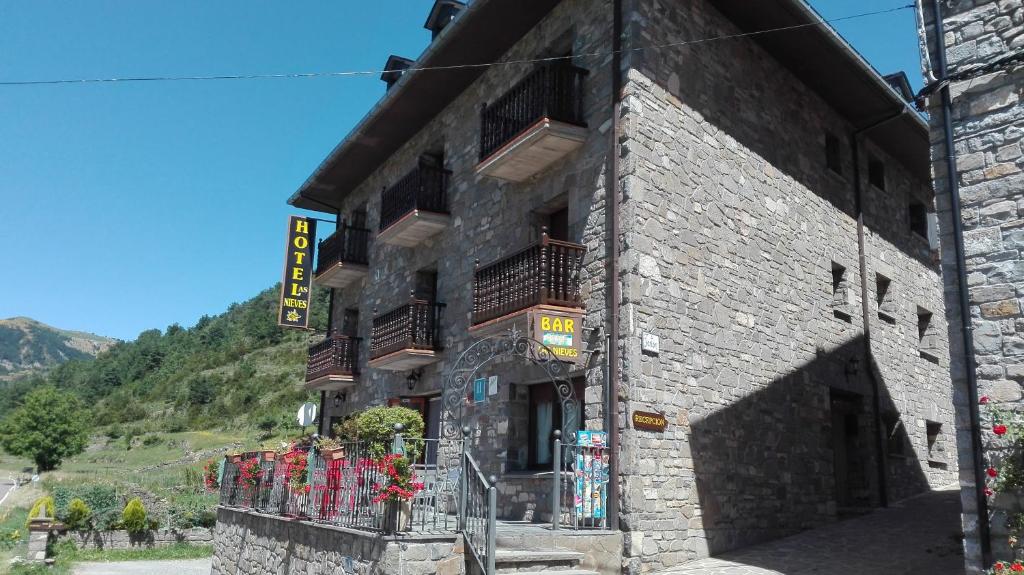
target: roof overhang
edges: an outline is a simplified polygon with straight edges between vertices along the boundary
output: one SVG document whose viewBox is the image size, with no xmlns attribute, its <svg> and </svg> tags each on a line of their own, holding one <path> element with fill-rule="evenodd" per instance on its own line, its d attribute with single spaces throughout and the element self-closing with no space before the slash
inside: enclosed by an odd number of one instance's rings
<svg viewBox="0 0 1024 575">
<path fill-rule="evenodd" d="M 441 70 L 405 72 L 400 79 L 331 153 L 288 201 L 296 207 L 319 211 L 339 206 L 345 194 L 357 186 L 469 86 L 487 69 L 482 66 Z M 496 61 L 555 7 L 560 0 L 476 0 L 442 31 L 416 62 L 415 68 L 484 64 Z"/>
<path fill-rule="evenodd" d="M 781 28 L 802 27 L 752 36 L 763 48 L 813 90 L 857 129 L 872 125 L 902 110 L 907 111 L 902 116 L 872 129 L 867 136 L 882 149 L 902 163 L 921 181 L 930 181 L 930 143 L 927 123 L 877 71 L 803 0 L 707 0 L 746 33 Z"/>
</svg>

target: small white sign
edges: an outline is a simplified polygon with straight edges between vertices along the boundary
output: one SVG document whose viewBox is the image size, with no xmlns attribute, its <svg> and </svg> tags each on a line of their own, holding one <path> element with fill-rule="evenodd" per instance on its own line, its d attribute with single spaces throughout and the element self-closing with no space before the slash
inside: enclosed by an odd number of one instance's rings
<svg viewBox="0 0 1024 575">
<path fill-rule="evenodd" d="M 488 396 L 494 396 L 498 394 L 498 376 L 494 375 L 488 377 Z"/>
<path fill-rule="evenodd" d="M 297 417 L 298 425 L 303 427 L 311 425 L 315 422 L 317 413 L 317 405 L 311 402 L 306 402 L 298 409 Z"/>
<path fill-rule="evenodd" d="M 660 339 L 657 335 L 650 333 L 643 333 L 641 339 L 641 348 L 642 352 L 654 354 L 660 353 Z"/>
</svg>

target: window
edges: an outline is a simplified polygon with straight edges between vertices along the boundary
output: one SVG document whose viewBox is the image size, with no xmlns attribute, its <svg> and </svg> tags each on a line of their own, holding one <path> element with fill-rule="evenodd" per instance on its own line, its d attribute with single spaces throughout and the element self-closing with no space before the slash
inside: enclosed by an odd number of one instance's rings
<svg viewBox="0 0 1024 575">
<path fill-rule="evenodd" d="M 928 238 L 928 210 L 925 204 L 915 199 L 911 199 L 908 207 L 909 215 L 909 225 L 911 232 L 923 238 Z"/>
<path fill-rule="evenodd" d="M 928 454 L 928 462 L 930 467 L 944 469 L 947 467 L 947 458 L 944 439 L 942 433 L 942 424 L 934 421 L 926 421 L 926 427 Z"/>
<path fill-rule="evenodd" d="M 562 411 L 559 399 L 558 393 L 550 382 L 544 382 L 529 386 L 529 412 L 528 467 L 532 469 L 547 469 L 553 464 L 552 453 L 554 436 L 553 431 L 562 429 Z M 582 420 L 583 412 L 582 407 L 583 381 L 580 377 L 572 381 L 576 397 L 579 420 Z"/>
<path fill-rule="evenodd" d="M 852 297 L 845 267 L 835 262 L 832 262 L 832 304 L 834 316 L 848 322 L 852 322 Z"/>
<path fill-rule="evenodd" d="M 906 454 L 906 449 L 905 432 L 902 421 L 899 415 L 891 413 L 883 416 L 883 421 L 885 432 L 887 449 L 886 450 L 889 456 L 904 457 Z"/>
<path fill-rule="evenodd" d="M 917 315 L 918 317 L 918 333 L 919 341 L 918 348 L 920 357 L 925 359 L 934 363 L 938 363 L 939 359 L 938 350 L 938 334 L 933 322 L 933 314 L 924 308 L 918 307 Z"/>
<path fill-rule="evenodd" d="M 549 238 L 557 240 L 568 241 L 569 237 L 569 219 L 568 208 L 561 208 L 548 215 L 547 222 Z"/>
<path fill-rule="evenodd" d="M 895 323 L 896 307 L 892 293 L 891 280 L 882 274 L 876 273 L 876 294 L 877 312 L 880 319 L 889 323 Z"/>
<path fill-rule="evenodd" d="M 842 174 L 841 159 L 840 139 L 831 132 L 826 132 L 825 137 L 826 163 L 827 167 L 837 174 Z"/>
<path fill-rule="evenodd" d="M 868 164 L 868 177 L 869 183 L 880 190 L 886 190 L 885 179 L 885 168 L 883 162 L 875 158 L 870 158 Z"/>
</svg>

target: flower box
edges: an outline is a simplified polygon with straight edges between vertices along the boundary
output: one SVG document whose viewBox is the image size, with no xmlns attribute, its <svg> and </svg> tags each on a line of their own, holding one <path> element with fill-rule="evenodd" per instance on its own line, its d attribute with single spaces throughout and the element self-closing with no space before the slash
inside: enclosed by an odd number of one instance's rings
<svg viewBox="0 0 1024 575">
<path fill-rule="evenodd" d="M 321 452 L 323 457 L 325 460 L 336 461 L 345 458 L 345 448 L 331 448 L 325 449 Z"/>
<path fill-rule="evenodd" d="M 241 462 L 242 456 L 241 454 L 232 454 L 228 455 L 228 461 L 231 463 L 236 464 Z"/>
<path fill-rule="evenodd" d="M 276 452 L 273 450 L 266 450 L 262 451 L 262 460 L 266 462 L 271 462 L 275 461 L 276 456 Z"/>
</svg>

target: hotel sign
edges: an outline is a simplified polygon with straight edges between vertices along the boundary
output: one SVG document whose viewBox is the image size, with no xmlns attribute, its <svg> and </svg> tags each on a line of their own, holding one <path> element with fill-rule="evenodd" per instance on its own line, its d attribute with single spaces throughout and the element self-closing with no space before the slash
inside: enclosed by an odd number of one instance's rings
<svg viewBox="0 0 1024 575">
<path fill-rule="evenodd" d="M 639 411 L 634 411 L 632 415 L 632 423 L 634 429 L 645 431 L 660 432 L 664 432 L 667 426 L 667 421 L 664 414 Z"/>
<path fill-rule="evenodd" d="M 582 315 L 542 311 L 535 312 L 532 318 L 534 329 L 534 339 L 545 345 L 558 359 L 569 362 L 575 362 L 580 358 L 581 343 Z"/>
<path fill-rule="evenodd" d="M 308 328 L 311 293 L 311 284 L 313 269 L 313 243 L 316 237 L 316 220 L 297 216 L 289 216 L 286 253 L 278 320 L 279 326 L 304 329 Z"/>
</svg>

